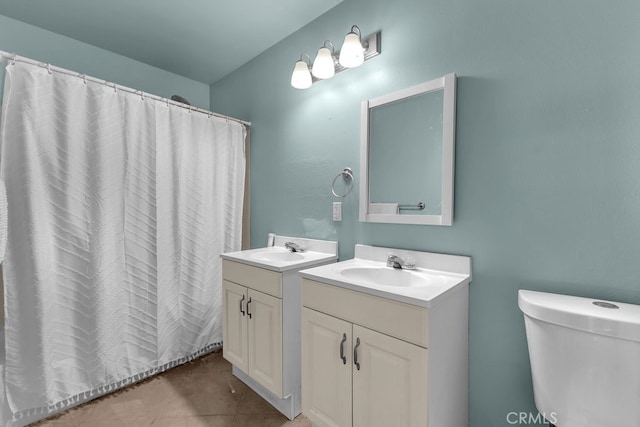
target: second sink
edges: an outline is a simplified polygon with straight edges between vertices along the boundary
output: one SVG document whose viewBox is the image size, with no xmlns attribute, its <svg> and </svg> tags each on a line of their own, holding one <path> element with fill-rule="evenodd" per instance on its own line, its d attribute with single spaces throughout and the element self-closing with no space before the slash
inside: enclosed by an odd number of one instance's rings
<svg viewBox="0 0 640 427">
<path fill-rule="evenodd" d="M 340 275 L 346 279 L 351 281 L 364 283 L 372 285 L 395 287 L 414 287 L 436 285 L 441 285 L 446 280 L 442 275 L 434 274 L 426 274 L 422 273 L 418 270 L 412 270 L 394 269 L 387 267 L 351 267 L 340 270 Z"/>
<path fill-rule="evenodd" d="M 368 294 L 414 305 L 430 308 L 458 290 L 466 289 L 471 280 L 471 261 L 470 257 L 392 248 L 387 248 L 356 244 L 354 258 L 333 264 L 306 269 L 299 271 L 303 278 Z M 410 266 L 412 268 L 395 268 L 387 265 L 391 254 L 403 261 L 397 264 Z"/>
</svg>

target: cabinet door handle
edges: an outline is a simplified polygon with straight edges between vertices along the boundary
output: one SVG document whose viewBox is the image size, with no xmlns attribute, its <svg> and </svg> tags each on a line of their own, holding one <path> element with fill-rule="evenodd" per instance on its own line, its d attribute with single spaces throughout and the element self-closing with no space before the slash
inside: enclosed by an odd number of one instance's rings
<svg viewBox="0 0 640 427">
<path fill-rule="evenodd" d="M 358 337 L 356 341 L 356 345 L 354 348 L 354 363 L 356 366 L 357 370 L 360 370 L 360 364 L 358 361 L 358 356 L 357 352 L 358 348 L 360 345 L 360 340 Z"/>
<path fill-rule="evenodd" d="M 249 297 L 246 308 L 247 314 L 250 319 L 252 318 L 252 315 L 249 309 L 250 309 L 250 305 L 252 301 L 251 297 Z"/>
<path fill-rule="evenodd" d="M 241 312 L 243 316 L 245 316 L 245 312 L 243 308 L 243 303 L 245 299 L 245 295 L 243 295 L 241 300 L 240 303 L 240 312 Z"/>
<path fill-rule="evenodd" d="M 348 361 L 346 360 L 346 356 L 344 356 L 344 345 L 347 339 L 346 333 L 343 333 L 343 338 L 340 344 L 340 357 L 342 360 L 344 365 Z"/>
</svg>

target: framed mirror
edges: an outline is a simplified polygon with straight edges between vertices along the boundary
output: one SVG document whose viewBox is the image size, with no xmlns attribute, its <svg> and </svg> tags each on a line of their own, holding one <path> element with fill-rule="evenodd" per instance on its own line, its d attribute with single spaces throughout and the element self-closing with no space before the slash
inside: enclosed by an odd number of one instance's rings
<svg viewBox="0 0 640 427">
<path fill-rule="evenodd" d="M 368 222 L 443 225 L 452 225 L 453 212 L 456 77 L 453 73 L 418 85 L 373 99 L 363 101 L 361 109 L 361 169 L 359 221 Z"/>
</svg>

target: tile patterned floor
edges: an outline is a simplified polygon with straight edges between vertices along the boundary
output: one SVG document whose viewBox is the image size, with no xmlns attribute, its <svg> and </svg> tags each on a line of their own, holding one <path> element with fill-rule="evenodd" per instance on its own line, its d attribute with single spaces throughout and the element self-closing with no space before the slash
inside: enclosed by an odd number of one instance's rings
<svg viewBox="0 0 640 427">
<path fill-rule="evenodd" d="M 302 415 L 291 421 L 278 412 L 258 395 L 231 374 L 231 365 L 223 359 L 220 351 L 202 357 L 194 361 L 178 367 L 138 384 L 72 409 L 56 417 L 45 420 L 32 425 L 40 427 L 116 427 L 278 427 L 310 427 L 311 423 Z"/>
</svg>

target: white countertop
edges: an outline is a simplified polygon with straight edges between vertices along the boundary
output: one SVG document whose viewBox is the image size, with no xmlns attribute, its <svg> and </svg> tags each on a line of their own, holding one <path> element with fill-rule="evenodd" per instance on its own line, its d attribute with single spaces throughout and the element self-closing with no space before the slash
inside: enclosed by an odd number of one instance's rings
<svg viewBox="0 0 640 427">
<path fill-rule="evenodd" d="M 317 265 L 331 263 L 338 259 L 337 242 L 280 236 L 276 236 L 274 246 L 253 249 L 222 254 L 220 258 L 232 261 L 280 272 L 292 270 L 298 270 L 311 267 Z M 291 252 L 284 247 L 284 244 L 290 241 L 294 242 L 303 246 L 305 250 L 301 252 Z"/>
<path fill-rule="evenodd" d="M 463 286 L 467 286 L 471 281 L 471 258 L 453 255 L 435 254 L 423 252 L 400 250 L 356 245 L 356 258 L 333 264 L 320 266 L 300 271 L 302 277 L 331 285 L 414 305 L 425 307 L 433 307 L 439 300 Z M 386 266 L 386 256 L 388 252 L 405 255 L 412 255 L 416 260 L 417 269 L 413 270 L 396 270 Z M 367 270 L 371 269 L 373 278 L 361 278 L 347 273 Z M 392 282 L 411 282 L 411 285 L 401 286 L 386 284 L 385 280 Z M 393 280 L 396 275 L 399 280 Z M 424 285 L 419 284 L 422 279 Z M 375 279 L 376 274 L 379 280 Z"/>
</svg>

